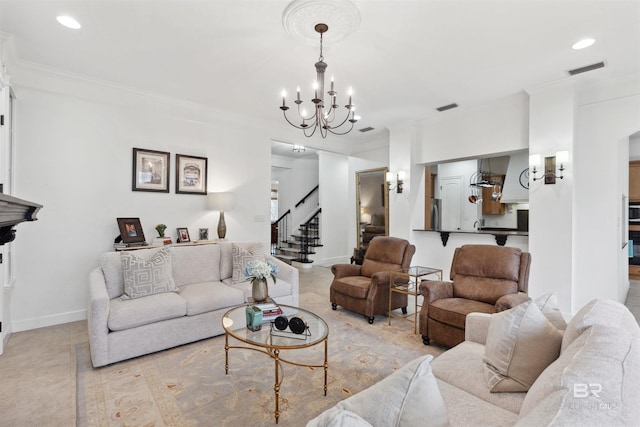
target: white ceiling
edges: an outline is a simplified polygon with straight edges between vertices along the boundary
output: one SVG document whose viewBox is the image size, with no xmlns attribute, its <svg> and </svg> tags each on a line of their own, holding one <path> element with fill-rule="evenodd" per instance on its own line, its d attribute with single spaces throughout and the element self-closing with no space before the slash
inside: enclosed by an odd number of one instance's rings
<svg viewBox="0 0 640 427">
<path fill-rule="evenodd" d="M 479 0 L 446 1 L 354 0 L 362 16 L 358 32 L 324 49 L 327 74 L 336 76 L 336 89 L 342 93 L 349 84 L 355 89 L 354 101 L 362 118 L 355 128 L 372 127 L 376 130 L 366 134 L 355 131 L 343 138 L 361 140 L 394 124 L 446 114 L 435 112 L 436 107 L 455 102 L 466 110 L 537 86 L 569 78 L 566 70 L 605 60 L 606 68 L 571 78 L 592 79 L 621 76 L 640 71 L 640 1 L 526 0 L 483 1 Z M 72 1 L 0 0 L 0 30 L 4 36 L 12 36 L 18 62 L 38 64 L 148 93 L 177 98 L 280 124 L 284 122 L 280 108 L 282 87 L 292 94 L 299 84 L 305 98 L 315 77 L 314 65 L 320 50 L 285 32 L 281 18 L 289 0 L 78 0 Z M 71 14 L 83 25 L 79 31 L 60 26 L 55 19 L 58 14 Z M 586 36 L 597 39 L 593 46 L 577 52 L 570 45 Z M 327 22 L 330 28 L 325 38 L 330 45 L 332 22 Z"/>
</svg>

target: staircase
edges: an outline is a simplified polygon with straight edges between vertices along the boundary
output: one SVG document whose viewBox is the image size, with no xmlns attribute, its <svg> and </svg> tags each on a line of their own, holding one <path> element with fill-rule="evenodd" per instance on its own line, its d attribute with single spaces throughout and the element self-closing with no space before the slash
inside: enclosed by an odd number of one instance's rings
<svg viewBox="0 0 640 427">
<path fill-rule="evenodd" d="M 274 224 L 277 230 L 277 241 L 272 246 L 272 255 L 277 258 L 287 263 L 297 262 L 305 264 L 309 264 L 313 262 L 308 256 L 315 254 L 314 248 L 322 246 L 320 239 L 320 220 L 321 208 L 318 208 L 302 225 L 301 223 L 295 233 L 290 235 L 288 233 L 287 221 L 290 211 L 288 211 Z"/>
</svg>

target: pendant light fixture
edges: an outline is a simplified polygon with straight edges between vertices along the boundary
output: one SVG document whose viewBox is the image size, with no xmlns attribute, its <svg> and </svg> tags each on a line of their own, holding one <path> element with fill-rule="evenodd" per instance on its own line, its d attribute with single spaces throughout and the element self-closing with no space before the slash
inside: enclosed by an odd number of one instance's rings
<svg viewBox="0 0 640 427">
<path fill-rule="evenodd" d="M 314 84 L 314 95 L 307 110 L 303 105 L 300 94 L 300 87 L 297 88 L 296 104 L 297 116 L 292 120 L 286 115 L 289 108 L 286 104 L 286 90 L 282 91 L 282 104 L 281 109 L 287 122 L 296 128 L 301 129 L 306 137 L 312 137 L 318 129 L 322 138 L 326 138 L 327 134 L 343 135 L 349 133 L 359 118 L 355 113 L 355 106 L 352 101 L 352 88 L 348 92 L 348 103 L 344 106 L 347 114 L 342 114 L 338 111 L 340 107 L 337 102 L 337 93 L 334 88 L 334 81 L 332 76 L 330 83 L 330 89 L 326 93 L 327 97 L 325 101 L 325 71 L 328 65 L 324 62 L 323 51 L 323 34 L 328 31 L 328 24 L 320 23 L 314 26 L 314 30 L 320 34 L 320 55 L 318 61 L 315 65 L 317 75 Z"/>
</svg>

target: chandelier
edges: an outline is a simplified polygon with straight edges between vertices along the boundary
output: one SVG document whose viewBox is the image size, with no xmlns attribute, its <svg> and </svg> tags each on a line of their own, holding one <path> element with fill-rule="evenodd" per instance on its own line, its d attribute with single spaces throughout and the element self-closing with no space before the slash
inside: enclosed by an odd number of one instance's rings
<svg viewBox="0 0 640 427">
<path fill-rule="evenodd" d="M 352 90 L 350 86 L 348 93 L 349 97 L 348 104 L 344 106 L 347 110 L 342 119 L 338 118 L 339 114 L 337 100 L 337 93 L 334 89 L 334 81 L 332 76 L 330 84 L 330 90 L 325 93 L 329 96 L 325 106 L 324 76 L 327 65 L 324 61 L 323 53 L 323 34 L 328 31 L 328 25 L 319 22 L 313 29 L 320 34 L 320 55 L 318 61 L 315 65 L 317 76 L 314 85 L 314 95 L 310 112 L 302 106 L 303 102 L 300 98 L 300 88 L 297 86 L 297 96 L 294 102 L 297 106 L 297 116 L 294 120 L 300 124 L 293 123 L 287 115 L 289 108 L 286 104 L 286 90 L 282 91 L 282 104 L 281 109 L 288 123 L 298 129 L 303 130 L 305 137 L 312 137 L 318 128 L 323 139 L 329 134 L 342 135 L 349 133 L 359 118 L 355 113 L 355 106 L 352 102 Z"/>
</svg>

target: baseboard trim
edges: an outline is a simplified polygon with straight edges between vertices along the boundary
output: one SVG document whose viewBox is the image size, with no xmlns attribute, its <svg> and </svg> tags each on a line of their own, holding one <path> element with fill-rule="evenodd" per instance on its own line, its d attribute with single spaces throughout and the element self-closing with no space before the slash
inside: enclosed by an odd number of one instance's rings
<svg viewBox="0 0 640 427">
<path fill-rule="evenodd" d="M 12 331 L 13 333 L 35 329 L 83 320 L 86 320 L 87 316 L 87 309 L 47 316 L 16 321 L 12 321 Z"/>
<path fill-rule="evenodd" d="M 348 263 L 350 262 L 350 258 L 345 256 L 346 257 L 337 257 L 325 258 L 321 260 L 317 261 L 317 264 L 324 267 L 330 267 L 335 264 L 339 264 Z"/>
</svg>

